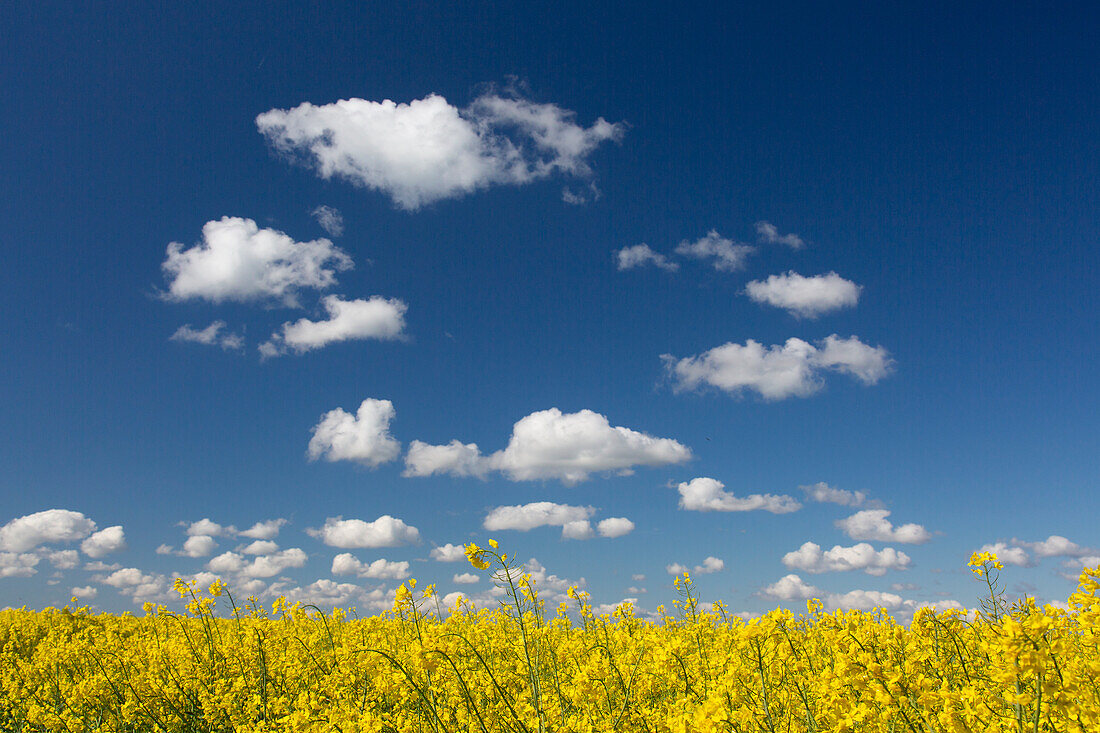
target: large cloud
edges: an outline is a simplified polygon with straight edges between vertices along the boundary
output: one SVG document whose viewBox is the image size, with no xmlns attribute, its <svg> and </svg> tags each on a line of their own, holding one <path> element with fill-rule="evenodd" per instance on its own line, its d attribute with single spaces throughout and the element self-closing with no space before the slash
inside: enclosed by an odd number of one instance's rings
<svg viewBox="0 0 1100 733">
<path fill-rule="evenodd" d="M 50 509 L 19 517 L 10 521 L 0 528 L 0 551 L 20 553 L 45 544 L 82 540 L 96 530 L 95 522 L 76 511 L 57 509 Z"/>
<path fill-rule="evenodd" d="M 532 413 L 516 422 L 507 447 L 486 457 L 481 456 L 476 444 L 463 444 L 456 441 L 444 446 L 433 446 L 416 440 L 406 459 L 406 476 L 423 476 L 435 473 L 447 473 L 460 476 L 483 475 L 489 470 L 499 470 L 514 481 L 556 479 L 568 484 L 584 481 L 594 472 L 613 471 L 628 472 L 635 466 L 657 466 L 681 463 L 691 458 L 691 450 L 675 440 L 655 437 L 623 427 L 612 427 L 605 416 L 587 409 L 568 414 L 552 408 Z"/>
<path fill-rule="evenodd" d="M 494 184 L 523 184 L 558 173 L 584 177 L 592 176 L 587 157 L 604 141 L 620 139 L 626 126 L 608 123 L 601 117 L 587 129 L 574 123 L 574 113 L 552 104 L 537 104 L 518 97 L 489 93 L 479 97 L 462 111 L 437 94 L 400 104 L 387 100 L 376 102 L 354 98 L 323 105 L 304 103 L 290 110 L 273 109 L 256 117 L 258 129 L 276 149 L 312 166 L 322 178 L 338 177 L 388 195 L 398 207 L 411 211 L 438 200 L 461 196 Z"/>
<path fill-rule="evenodd" d="M 403 520 L 387 515 L 383 515 L 371 522 L 357 519 L 328 518 L 323 527 L 316 529 L 307 529 L 308 534 L 319 539 L 328 546 L 345 549 L 394 547 L 407 544 L 417 544 L 420 539 L 418 528 L 407 525 Z"/>
<path fill-rule="evenodd" d="M 294 322 L 284 323 L 280 332 L 274 333 L 269 340 L 258 347 L 262 356 L 269 357 L 280 355 L 289 349 L 299 353 L 321 348 L 333 342 L 370 339 L 389 340 L 401 338 L 405 327 L 404 315 L 408 307 L 403 301 L 376 296 L 366 299 L 345 300 L 336 295 L 331 295 L 321 299 L 328 316 L 328 320 L 314 321 L 304 318 Z"/>
<path fill-rule="evenodd" d="M 815 318 L 824 313 L 846 307 L 853 307 L 857 304 L 862 287 L 832 272 L 808 278 L 790 270 L 787 274 L 769 276 L 766 280 L 755 280 L 747 283 L 745 292 L 753 301 L 785 309 L 793 315 L 805 318 Z"/>
<path fill-rule="evenodd" d="M 166 298 L 179 301 L 197 298 L 215 302 L 232 301 L 273 301 L 296 307 L 298 290 L 303 288 L 324 289 L 336 284 L 336 271 L 349 270 L 353 265 L 351 258 L 327 239 L 298 243 L 285 233 L 272 229 L 260 229 L 254 220 L 236 217 L 224 217 L 204 224 L 202 242 L 188 249 L 178 242 L 170 243 L 162 268 L 169 282 Z"/>
<path fill-rule="evenodd" d="M 887 375 L 894 364 L 885 348 L 866 345 L 854 336 L 844 340 L 833 334 L 815 345 L 798 338 L 789 338 L 784 345 L 765 346 L 749 338 L 745 344 L 727 343 L 696 356 L 679 359 L 667 354 L 662 357 L 677 390 L 693 390 L 708 384 L 736 396 L 746 390 L 755 391 L 766 400 L 779 400 L 794 396 L 805 397 L 817 392 L 823 385 L 822 371 L 835 371 L 849 374 L 865 384 L 874 384 Z"/>
<path fill-rule="evenodd" d="M 931 539 L 931 533 L 920 525 L 911 523 L 895 527 L 888 519 L 891 511 L 879 509 L 870 509 L 858 512 L 844 519 L 835 521 L 835 525 L 853 539 L 918 544 L 925 543 Z"/>
<path fill-rule="evenodd" d="M 806 542 L 797 550 L 785 554 L 781 561 L 788 567 L 803 570 L 811 573 L 838 572 L 856 570 L 862 570 L 869 575 L 878 576 L 884 575 L 888 570 L 906 570 L 911 562 L 909 556 L 892 548 L 875 551 L 870 544 L 860 543 L 850 547 L 836 546 L 829 550 L 823 552 L 820 546 L 812 542 Z"/>
<path fill-rule="evenodd" d="M 372 467 L 394 460 L 400 455 L 401 444 L 389 434 L 389 424 L 396 414 L 393 405 L 389 400 L 367 399 L 363 400 L 355 416 L 339 408 L 326 412 L 313 430 L 313 435 L 308 446 L 308 453 L 311 461 L 322 457 L 331 462 L 344 460 L 357 462 Z"/>
<path fill-rule="evenodd" d="M 801 504 L 788 495 L 752 494 L 745 497 L 738 497 L 724 490 L 724 483 L 711 478 L 699 477 L 687 482 L 682 482 L 677 486 L 680 496 L 679 507 L 684 510 L 705 512 L 709 511 L 738 512 L 762 510 L 777 514 L 794 512 L 801 508 Z"/>
</svg>

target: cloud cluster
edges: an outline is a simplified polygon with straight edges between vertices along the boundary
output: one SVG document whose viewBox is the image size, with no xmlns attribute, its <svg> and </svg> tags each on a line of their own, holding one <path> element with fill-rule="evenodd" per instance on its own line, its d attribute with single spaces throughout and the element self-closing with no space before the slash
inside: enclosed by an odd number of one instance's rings
<svg viewBox="0 0 1100 733">
<path fill-rule="evenodd" d="M 711 478 L 699 477 L 687 482 L 682 482 L 677 486 L 680 496 L 679 507 L 684 510 L 705 512 L 709 511 L 738 512 L 762 510 L 777 514 L 794 512 L 801 508 L 801 504 L 788 495 L 752 494 L 745 497 L 738 497 L 724 490 L 724 483 Z"/>
<path fill-rule="evenodd" d="M 373 468 L 397 458 L 401 451 L 401 444 L 389 434 L 389 425 L 396 413 L 391 401 L 367 398 L 362 402 L 355 416 L 339 408 L 326 412 L 312 431 L 312 437 L 308 445 L 308 455 L 312 461 L 322 457 L 331 462 L 344 460 L 356 462 Z"/>
<path fill-rule="evenodd" d="M 785 274 L 769 276 L 766 280 L 753 280 L 746 284 L 745 293 L 755 302 L 784 309 L 794 316 L 804 318 L 815 318 L 824 313 L 857 305 L 862 287 L 841 277 L 835 272 L 809 277 L 791 271 Z"/>
<path fill-rule="evenodd" d="M 204 329 L 195 329 L 189 324 L 185 324 L 177 329 L 168 339 L 172 341 L 197 343 L 204 345 L 216 345 L 225 350 L 238 350 L 243 347 L 244 339 L 241 335 L 228 332 L 222 334 L 222 329 L 226 329 L 226 322 L 217 319 Z"/>
<path fill-rule="evenodd" d="M 476 444 L 463 444 L 457 440 L 443 446 L 434 446 L 415 440 L 406 459 L 406 476 L 449 474 L 459 476 L 483 476 L 490 470 L 500 471 L 513 481 L 556 479 L 568 484 L 574 484 L 587 479 L 591 473 L 609 471 L 627 472 L 636 466 L 658 466 L 681 463 L 691 458 L 691 450 L 672 439 L 658 438 L 620 426 L 611 426 L 606 417 L 590 410 L 568 413 L 553 408 L 533 413 L 516 422 L 507 447 L 488 456 L 482 456 Z"/>
<path fill-rule="evenodd" d="M 1000 561 L 1006 564 L 1024 567 L 1030 567 L 1038 564 L 1038 560 L 1051 557 L 1060 557 L 1075 558 L 1076 560 L 1067 561 L 1066 566 L 1076 568 L 1083 566 L 1092 567 L 1100 563 L 1095 561 L 1095 550 L 1081 546 L 1060 535 L 1050 535 L 1047 539 L 1036 542 L 1026 541 L 1015 538 L 1008 542 L 1001 541 L 984 545 L 978 551 L 995 553 Z"/>
<path fill-rule="evenodd" d="M 312 167 L 322 179 L 336 177 L 388 195 L 397 207 L 412 211 L 438 200 L 462 196 L 494 184 L 522 185 L 557 173 L 588 178 L 592 173 L 587 159 L 602 142 L 621 139 L 626 125 L 609 123 L 601 118 L 588 128 L 576 124 L 574 113 L 552 104 L 538 104 L 514 95 L 487 94 L 478 97 L 466 110 L 455 107 L 441 96 L 433 94 L 408 103 L 376 102 L 354 98 L 323 105 L 304 103 L 292 109 L 273 109 L 256 117 L 257 127 L 275 149 Z"/>
<path fill-rule="evenodd" d="M 331 569 L 332 575 L 353 575 L 364 578 L 401 580 L 409 577 L 409 563 L 405 561 L 391 561 L 381 558 L 369 563 L 364 563 L 350 553 L 342 553 L 335 556 L 332 563 Z"/>
<path fill-rule="evenodd" d="M 300 243 L 281 231 L 260 227 L 251 218 L 227 217 L 204 224 L 201 242 L 187 249 L 179 242 L 170 243 L 162 269 L 169 283 L 165 298 L 176 301 L 203 299 L 217 303 L 228 301 L 252 302 L 257 301 L 279 302 L 287 306 L 297 306 L 299 289 L 325 289 L 335 284 L 337 272 L 353 268 L 352 259 L 326 238 Z"/>
<path fill-rule="evenodd" d="M 690 569 L 691 573 L 696 575 L 716 573 L 725 569 L 725 564 L 722 559 L 712 556 L 707 556 L 701 564 L 697 565 Z M 673 563 L 666 566 L 666 572 L 671 575 L 680 575 L 689 571 L 688 567 L 679 563 Z"/>
<path fill-rule="evenodd" d="M 207 569 L 214 573 L 249 578 L 269 578 L 280 574 L 290 568 L 302 568 L 308 559 L 308 555 L 298 547 L 254 557 L 250 560 L 239 553 L 227 552 L 213 558 L 207 564 Z"/>
<path fill-rule="evenodd" d="M 593 527 L 590 519 L 597 509 L 590 506 L 575 506 L 544 501 L 520 505 L 494 507 L 483 520 L 483 527 L 488 531 L 507 530 L 527 531 L 542 526 L 562 526 L 562 539 L 588 540 L 597 535 L 608 538 L 620 537 L 630 533 L 636 527 L 632 521 L 623 517 L 613 517 L 602 520 Z M 448 553 L 442 549 L 440 560 Z M 455 547 L 454 554 L 460 549 Z M 437 555 L 433 549 L 433 558 Z"/>
<path fill-rule="evenodd" d="M 782 559 L 784 565 L 811 573 L 839 572 L 861 570 L 870 575 L 880 576 L 891 570 L 906 570 L 911 562 L 909 556 L 892 548 L 885 548 L 878 552 L 869 544 L 863 542 L 850 547 L 836 545 L 831 549 L 823 552 L 820 546 L 812 542 L 806 542 L 797 550 L 785 554 Z"/>
<path fill-rule="evenodd" d="M 892 512 L 882 509 L 868 509 L 856 513 L 844 519 L 835 521 L 835 525 L 847 534 L 851 539 L 916 544 L 923 544 L 931 539 L 931 533 L 921 525 L 910 523 L 896 527 L 887 519 Z"/>
<path fill-rule="evenodd" d="M 315 321 L 304 318 L 297 321 L 284 323 L 280 331 L 273 333 L 270 339 L 259 346 L 260 356 L 267 358 L 282 355 L 289 349 L 299 354 L 337 342 L 368 339 L 389 340 L 401 338 L 405 327 L 404 315 L 407 310 L 407 304 L 400 300 L 374 296 L 368 299 L 343 300 L 339 295 L 330 295 L 322 298 L 321 303 L 328 315 L 327 320 Z"/>
<path fill-rule="evenodd" d="M 814 345 L 797 338 L 789 338 L 785 344 L 767 347 L 749 338 L 745 344 L 727 343 L 696 356 L 679 359 L 667 354 L 661 357 L 677 391 L 692 390 L 705 386 L 715 387 L 736 396 L 747 390 L 755 391 L 765 400 L 779 400 L 794 396 L 805 397 L 817 392 L 823 385 L 822 372 L 831 371 L 849 374 L 865 384 L 875 384 L 890 372 L 894 363 L 883 346 L 872 347 L 863 343 L 855 336 L 843 339 L 834 334 Z"/>
</svg>

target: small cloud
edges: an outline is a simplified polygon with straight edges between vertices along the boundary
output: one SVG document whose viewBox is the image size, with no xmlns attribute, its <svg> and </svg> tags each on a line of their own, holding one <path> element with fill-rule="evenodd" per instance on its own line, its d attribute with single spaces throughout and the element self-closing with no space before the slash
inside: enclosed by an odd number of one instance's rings
<svg viewBox="0 0 1100 733">
<path fill-rule="evenodd" d="M 804 493 L 807 499 L 815 502 L 835 504 L 854 507 L 862 505 L 866 502 L 867 498 L 865 493 L 861 491 L 851 491 L 832 487 L 824 482 L 818 482 L 814 484 L 798 486 Z"/>
<path fill-rule="evenodd" d="M 208 535 L 193 535 L 186 540 L 181 550 L 181 554 L 188 557 L 197 558 L 209 556 L 217 546 L 217 543 L 213 537 Z"/>
<path fill-rule="evenodd" d="M 823 552 L 820 546 L 812 542 L 806 542 L 798 550 L 784 554 L 782 561 L 787 567 L 798 569 L 815 574 L 829 572 L 838 572 L 861 570 L 870 575 L 877 576 L 883 575 L 889 570 L 906 570 L 911 561 L 908 555 L 888 547 L 876 552 L 870 544 L 860 543 L 850 547 L 836 546 L 829 550 Z"/>
<path fill-rule="evenodd" d="M 344 232 L 344 221 L 341 212 L 336 208 L 326 205 L 320 205 L 310 212 L 318 223 L 330 236 L 337 237 L 341 236 Z"/>
<path fill-rule="evenodd" d="M 206 345 L 218 345 L 224 350 L 240 350 L 243 346 L 244 340 L 242 335 L 230 333 L 220 333 L 227 327 L 224 321 L 216 320 L 204 329 L 196 330 L 190 324 L 186 324 L 177 329 L 168 339 L 172 341 L 196 343 Z"/>
<path fill-rule="evenodd" d="M 289 522 L 284 517 L 258 522 L 248 529 L 238 533 L 243 537 L 259 540 L 267 540 L 274 539 L 279 533 L 280 529 Z"/>
<path fill-rule="evenodd" d="M 455 574 L 452 579 L 455 584 L 474 584 L 479 582 L 480 578 L 478 575 L 471 573 L 463 573 L 459 574 Z"/>
<path fill-rule="evenodd" d="M 676 272 L 679 268 L 679 264 L 670 260 L 664 255 L 654 251 L 645 242 L 637 245 L 625 247 L 614 252 L 618 269 L 622 271 L 642 267 L 650 264 L 670 272 Z"/>
<path fill-rule="evenodd" d="M 269 358 L 285 354 L 289 349 L 298 354 L 322 348 L 332 343 L 356 340 L 392 340 L 402 338 L 405 326 L 404 315 L 408 307 L 403 301 L 376 296 L 366 299 L 345 300 L 337 295 L 330 295 L 323 298 L 321 302 L 329 317 L 322 321 L 314 321 L 304 318 L 292 323 L 284 323 L 281 332 L 274 332 L 269 340 L 258 347 L 262 358 Z"/>
<path fill-rule="evenodd" d="M 82 542 L 81 549 L 85 554 L 94 559 L 102 558 L 109 554 L 123 550 L 127 547 L 124 534 L 123 527 L 115 525 L 94 533 Z"/>
<path fill-rule="evenodd" d="M 607 538 L 615 538 L 627 535 L 635 529 L 635 523 L 628 519 L 623 517 L 612 517 L 601 520 L 597 525 L 597 530 L 600 536 Z"/>
<path fill-rule="evenodd" d="M 723 272 L 731 272 L 744 269 L 747 257 L 755 251 L 755 247 L 743 244 L 736 244 L 731 240 L 720 236 L 716 230 L 710 230 L 707 235 L 693 242 L 683 241 L 676 248 L 675 252 L 683 256 L 703 260 L 710 260 L 716 270 Z"/>
<path fill-rule="evenodd" d="M 892 513 L 888 510 L 875 509 L 860 511 L 847 518 L 835 522 L 836 526 L 842 530 L 852 539 L 915 544 L 923 544 L 931 539 L 932 534 L 921 525 L 911 523 L 895 527 L 887 518 Z"/>
<path fill-rule="evenodd" d="M 340 517 L 328 518 L 321 529 L 307 529 L 307 534 L 320 540 L 328 546 L 347 549 L 393 547 L 403 545 L 420 543 L 419 531 L 402 520 L 388 515 L 383 515 L 371 522 L 358 519 L 345 520 Z"/>
<path fill-rule="evenodd" d="M 435 547 L 430 552 L 431 559 L 442 562 L 455 562 L 465 559 L 465 546 L 448 543 L 444 545 Z"/>
<path fill-rule="evenodd" d="M 700 477 L 681 483 L 677 486 L 680 496 L 679 508 L 690 511 L 701 511 L 740 512 L 762 510 L 777 514 L 791 513 L 800 509 L 802 504 L 788 495 L 752 494 L 742 498 L 724 490 L 724 483 L 711 478 Z"/>
<path fill-rule="evenodd" d="M 793 316 L 811 319 L 828 312 L 857 305 L 862 286 L 841 277 L 835 272 L 808 278 L 790 270 L 787 274 L 769 276 L 766 280 L 753 280 L 746 284 L 745 293 L 755 302 L 785 309 Z"/>
<path fill-rule="evenodd" d="M 312 431 L 313 435 L 309 443 L 308 452 L 311 461 L 324 457 L 328 462 L 342 461 L 352 461 L 374 468 L 395 459 L 400 455 L 401 444 L 389 434 L 389 425 L 396 413 L 391 401 L 368 398 L 362 401 L 355 416 L 339 408 L 326 412 Z"/>
<path fill-rule="evenodd" d="M 781 236 L 776 226 L 766 221 L 758 221 L 755 226 L 758 235 L 761 241 L 770 244 L 782 244 L 796 250 L 804 248 L 806 243 L 803 239 L 796 234 L 791 233 Z"/>
<path fill-rule="evenodd" d="M 405 561 L 390 561 L 383 558 L 377 559 L 370 563 L 364 563 L 349 553 L 341 553 L 334 557 L 331 569 L 332 575 L 354 575 L 364 578 L 401 580 L 409 577 L 409 563 Z"/>
</svg>

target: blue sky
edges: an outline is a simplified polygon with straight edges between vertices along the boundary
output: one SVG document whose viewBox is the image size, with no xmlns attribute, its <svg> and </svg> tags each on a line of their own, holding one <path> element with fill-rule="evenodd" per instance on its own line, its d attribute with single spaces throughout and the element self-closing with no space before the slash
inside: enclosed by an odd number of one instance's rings
<svg viewBox="0 0 1100 733">
<path fill-rule="evenodd" d="M 570 583 L 583 584 L 600 604 L 631 598 L 648 611 L 673 598 L 671 567 L 694 569 L 703 595 L 750 614 L 819 594 L 835 606 L 886 605 L 902 616 L 922 602 L 973 604 L 978 590 L 962 566 L 972 550 L 1002 542 L 1013 592 L 1064 600 L 1083 561 L 1100 562 L 1097 357 L 1100 64 L 1092 5 L 979 7 L 788 4 L 733 8 L 718 4 L 626 14 L 616 4 L 566 4 L 552 9 L 489 3 L 307 6 L 240 3 L 221 9 L 10 2 L 0 9 L 2 87 L 0 324 L 0 605 L 58 606 L 74 594 L 107 611 L 163 598 L 173 576 L 226 578 L 245 591 L 380 609 L 407 574 L 488 603 L 490 583 L 454 580 L 471 569 L 439 548 L 494 537 L 531 565 L 553 599 Z"/>
</svg>

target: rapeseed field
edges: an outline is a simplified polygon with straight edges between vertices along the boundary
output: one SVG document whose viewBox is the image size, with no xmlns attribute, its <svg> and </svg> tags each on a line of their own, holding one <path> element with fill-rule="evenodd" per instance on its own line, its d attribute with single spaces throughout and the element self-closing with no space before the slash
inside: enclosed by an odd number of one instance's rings
<svg viewBox="0 0 1100 733">
<path fill-rule="evenodd" d="M 237 731 L 336 731 L 342 733 L 673 731 L 807 732 L 1100 731 L 1100 569 L 1086 570 L 1065 607 L 1005 600 L 996 556 L 986 553 L 971 556 L 970 567 L 983 584 L 985 598 L 974 611 L 919 609 L 907 626 L 883 612 L 826 611 L 814 600 L 801 615 L 779 610 L 749 621 L 729 614 L 720 602 L 704 610 L 686 574 L 676 581 L 680 597 L 671 613 L 661 609 L 655 619 L 640 619 L 628 604 L 604 616 L 593 613 L 585 593 L 570 590 L 575 605 L 547 613 L 531 580 L 493 541 L 489 547 L 466 546 L 471 564 L 492 574 L 508 600 L 497 609 L 439 608 L 432 587 L 400 586 L 392 612 L 366 618 L 277 600 L 268 608 L 252 597 L 238 605 L 220 581 L 203 590 L 178 580 L 176 589 L 189 601 L 185 615 L 147 604 L 143 616 L 98 614 L 79 608 L 0 611 L 0 729 L 7 731 Z"/>
</svg>

